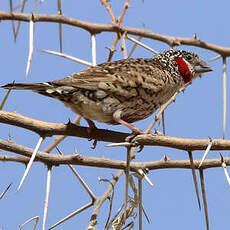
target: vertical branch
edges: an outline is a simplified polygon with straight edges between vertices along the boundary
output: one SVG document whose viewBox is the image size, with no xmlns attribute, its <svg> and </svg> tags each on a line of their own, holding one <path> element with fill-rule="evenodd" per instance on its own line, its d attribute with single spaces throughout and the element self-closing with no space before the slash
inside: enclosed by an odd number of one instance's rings
<svg viewBox="0 0 230 230">
<path fill-rule="evenodd" d="M 45 230 L 45 227 L 47 218 L 48 204 L 50 192 L 51 177 L 52 173 L 52 167 L 48 166 L 47 177 L 46 190 L 46 194 L 44 204 L 43 219 L 42 230 Z"/>
<path fill-rule="evenodd" d="M 192 173 L 195 189 L 196 195 L 198 203 L 199 208 L 201 211 L 200 197 L 199 195 L 198 184 L 195 171 L 195 167 L 193 159 L 192 152 L 190 151 L 188 151 L 190 163 L 191 165 Z"/>
<path fill-rule="evenodd" d="M 93 66 L 96 66 L 96 35 L 95 34 L 91 34 L 91 41 L 92 55 L 92 62 Z"/>
<path fill-rule="evenodd" d="M 11 187 L 12 183 L 10 183 L 6 188 L 0 195 L 0 201 L 2 199 L 5 194 L 6 194 L 10 187 Z"/>
<path fill-rule="evenodd" d="M 121 14 L 118 19 L 118 24 L 120 25 L 123 20 L 125 14 L 127 10 L 130 6 L 129 5 L 130 0 L 126 0 L 126 2 L 125 3 L 122 11 Z"/>
<path fill-rule="evenodd" d="M 162 123 L 163 135 L 167 134 L 166 133 L 165 128 L 165 118 L 164 114 L 165 116 L 165 111 L 163 111 L 162 114 Z"/>
<path fill-rule="evenodd" d="M 59 23 L 59 40 L 60 52 L 61 54 L 63 49 L 62 48 L 62 23 Z M 58 11 L 58 15 L 62 15 L 61 4 L 61 0 L 57 0 Z"/>
<path fill-rule="evenodd" d="M 8 89 L 8 90 L 0 106 L 0 110 L 2 110 L 10 93 L 12 89 Z"/>
<path fill-rule="evenodd" d="M 131 156 L 131 147 L 127 147 L 127 158 L 126 162 L 127 166 L 126 167 L 126 177 L 125 192 L 124 210 L 124 221 L 126 221 L 126 212 L 128 200 L 128 195 L 129 179 L 130 166 Z"/>
<path fill-rule="evenodd" d="M 12 28 L 14 36 L 14 40 L 16 43 L 16 35 L 15 22 L 14 20 L 10 20 L 12 21 Z M 12 0 L 10 0 L 10 12 L 13 13 L 13 4 Z"/>
<path fill-rule="evenodd" d="M 226 125 L 226 117 L 227 101 L 227 88 L 226 83 L 227 79 L 226 72 L 226 57 L 223 57 L 223 139 L 225 139 Z"/>
<path fill-rule="evenodd" d="M 205 215 L 206 225 L 206 229 L 209 230 L 209 223 L 208 212 L 207 203 L 206 194 L 205 187 L 204 178 L 203 171 L 201 168 L 199 171 L 200 175 L 200 179 L 202 194 L 204 207 Z"/>
<path fill-rule="evenodd" d="M 126 39 L 125 41 L 126 37 L 126 33 L 123 33 L 121 37 L 121 43 L 122 41 L 121 49 L 123 52 L 124 59 L 127 59 L 128 58 L 126 46 Z"/>
<path fill-rule="evenodd" d="M 106 0 L 100 0 L 102 5 L 104 5 L 106 9 L 110 15 L 112 19 L 112 22 L 115 23 L 116 23 L 116 17 L 114 15 L 110 6 L 107 2 Z"/>
<path fill-rule="evenodd" d="M 138 192 L 139 196 L 138 194 L 139 200 L 139 230 L 142 230 L 142 221 L 143 223 L 142 218 L 142 213 L 143 209 L 142 202 L 142 177 L 138 177 Z"/>
<path fill-rule="evenodd" d="M 15 42 L 17 37 L 20 27 L 21 23 L 21 21 L 18 21 L 15 35 Z M 24 8 L 25 6 L 26 0 L 23 0 L 21 6 L 20 13 L 23 13 L 24 12 Z"/>
</svg>

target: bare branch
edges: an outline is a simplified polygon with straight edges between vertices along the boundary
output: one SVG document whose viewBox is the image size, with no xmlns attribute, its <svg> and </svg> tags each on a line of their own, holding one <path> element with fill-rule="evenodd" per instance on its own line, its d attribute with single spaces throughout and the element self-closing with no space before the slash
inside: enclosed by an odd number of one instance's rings
<svg viewBox="0 0 230 230">
<path fill-rule="evenodd" d="M 203 170 L 199 170 L 200 174 L 200 180 L 202 192 L 203 200 L 204 208 L 205 212 L 206 228 L 208 230 L 209 230 L 209 223 L 208 212 L 207 201 L 206 197 L 205 184 L 204 179 Z"/>
<path fill-rule="evenodd" d="M 195 188 L 196 195 L 198 203 L 199 209 L 201 210 L 200 198 L 199 194 L 198 185 L 197 178 L 196 176 L 194 163 L 193 159 L 192 152 L 188 151 L 190 163 L 191 163 L 192 174 Z"/>
<path fill-rule="evenodd" d="M 140 36 L 160 41 L 170 45 L 173 44 L 173 46 L 178 45 L 183 45 L 194 46 L 202 48 L 213 51 L 219 54 L 224 57 L 230 56 L 230 47 L 225 47 L 201 41 L 193 38 L 180 37 L 164 35 L 156 33 L 143 29 L 128 27 L 123 26 L 115 24 L 103 24 L 91 23 L 79 20 L 62 15 L 34 14 L 34 22 L 52 22 L 65 24 L 81 28 L 87 31 L 92 34 L 95 34 L 103 32 L 118 32 L 122 33 L 126 32 L 129 34 Z M 0 11 L 0 20 L 14 20 L 30 22 L 31 14 L 19 13 L 13 13 L 2 11 Z"/>
</svg>

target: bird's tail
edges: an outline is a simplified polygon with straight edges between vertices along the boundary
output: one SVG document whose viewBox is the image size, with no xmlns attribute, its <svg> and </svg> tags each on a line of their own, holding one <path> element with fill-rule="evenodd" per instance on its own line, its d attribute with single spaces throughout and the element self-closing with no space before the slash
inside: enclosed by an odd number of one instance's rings
<svg viewBox="0 0 230 230">
<path fill-rule="evenodd" d="M 0 87 L 7 89 L 26 90 L 31 90 L 37 93 L 50 97 L 58 99 L 65 102 L 66 101 L 68 101 L 72 94 L 71 92 L 75 90 L 75 88 L 70 86 L 63 86 L 50 82 L 46 82 L 42 83 L 15 83 L 7 84 Z"/>
</svg>

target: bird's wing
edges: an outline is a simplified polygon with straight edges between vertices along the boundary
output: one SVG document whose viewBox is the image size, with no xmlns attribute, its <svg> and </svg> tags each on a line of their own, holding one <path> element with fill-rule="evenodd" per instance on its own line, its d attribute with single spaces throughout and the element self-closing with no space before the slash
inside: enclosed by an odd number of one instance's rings
<svg viewBox="0 0 230 230">
<path fill-rule="evenodd" d="M 153 59 L 135 58 L 130 59 L 126 59 L 113 62 L 106 63 L 93 67 L 87 69 L 77 73 L 75 73 L 68 77 L 63 79 L 53 81 L 52 83 L 58 85 L 62 85 L 69 86 L 82 89 L 92 90 L 96 90 L 100 89 L 104 90 L 108 90 L 115 93 L 121 89 L 129 90 L 129 88 L 135 88 L 140 86 L 144 88 L 148 89 L 154 92 L 157 92 L 163 88 L 166 81 L 167 74 L 161 64 Z"/>
</svg>

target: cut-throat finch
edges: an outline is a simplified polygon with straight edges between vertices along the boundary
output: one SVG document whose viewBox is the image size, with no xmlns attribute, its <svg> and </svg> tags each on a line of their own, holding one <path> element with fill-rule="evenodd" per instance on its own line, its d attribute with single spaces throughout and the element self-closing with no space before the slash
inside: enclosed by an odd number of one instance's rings
<svg viewBox="0 0 230 230">
<path fill-rule="evenodd" d="M 182 50 L 169 50 L 158 54 L 152 58 L 132 58 L 111 62 L 101 64 L 73 74 L 65 78 L 48 82 L 40 83 L 15 83 L 2 86 L 3 88 L 10 89 L 30 90 L 43 95 L 58 99 L 75 112 L 85 118 L 91 128 L 95 128 L 93 120 L 109 124 L 122 124 L 128 127 L 135 133 L 142 133 L 138 128 L 130 124 L 130 123 L 144 119 L 154 113 L 160 106 L 168 101 L 182 86 L 193 81 L 199 75 L 205 72 L 213 71 L 208 64 L 200 58 L 197 54 Z"/>
</svg>

